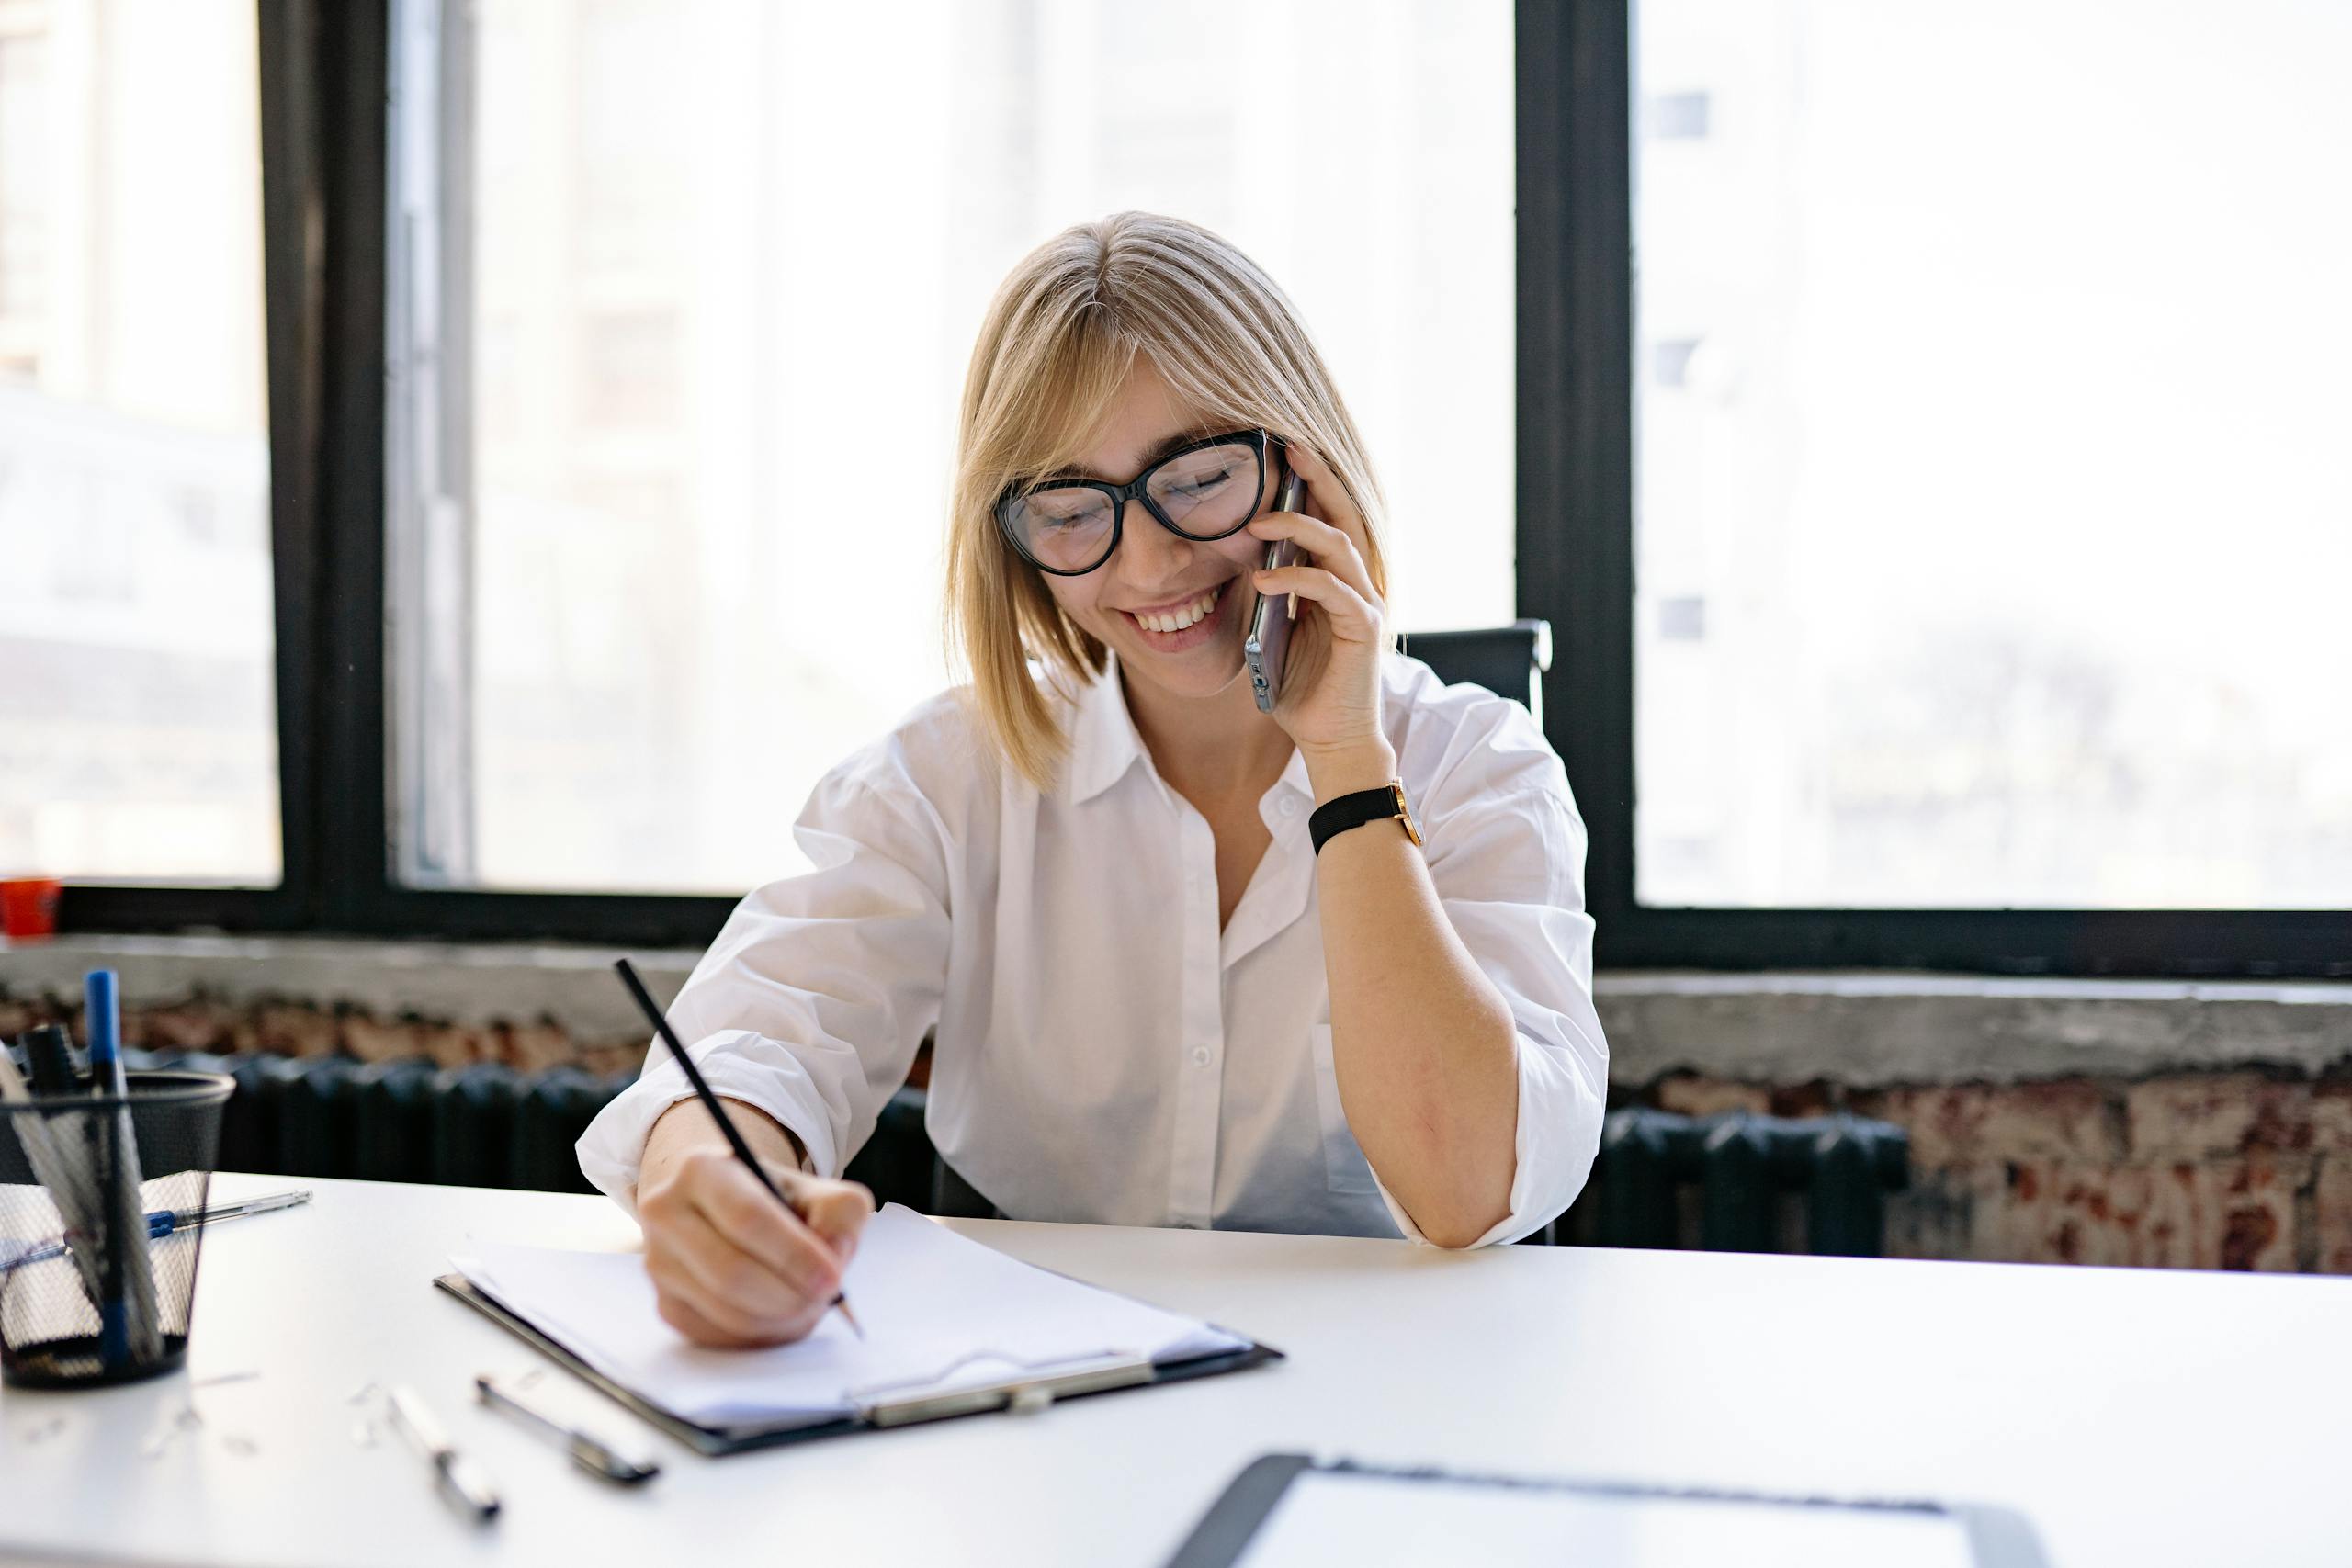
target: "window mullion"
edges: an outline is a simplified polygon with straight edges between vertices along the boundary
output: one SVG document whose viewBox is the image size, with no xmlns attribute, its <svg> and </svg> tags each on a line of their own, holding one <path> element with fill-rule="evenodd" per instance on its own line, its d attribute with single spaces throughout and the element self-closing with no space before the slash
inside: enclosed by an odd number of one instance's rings
<svg viewBox="0 0 2352 1568">
<path fill-rule="evenodd" d="M 401 886 L 466 886 L 474 876 L 472 705 L 471 310 L 472 26 L 468 9 L 431 0 L 403 0 L 391 14 L 392 91 L 387 270 L 386 538 L 387 742 L 391 874 Z"/>
</svg>

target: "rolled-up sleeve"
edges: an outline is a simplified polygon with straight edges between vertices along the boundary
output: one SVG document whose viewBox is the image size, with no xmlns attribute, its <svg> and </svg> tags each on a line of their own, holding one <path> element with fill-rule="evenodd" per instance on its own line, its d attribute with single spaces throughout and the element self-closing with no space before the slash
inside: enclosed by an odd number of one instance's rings
<svg viewBox="0 0 2352 1568">
<path fill-rule="evenodd" d="M 1587 836 L 1561 765 L 1521 708 L 1510 704 L 1513 715 L 1470 754 L 1454 760 L 1423 812 L 1429 868 L 1443 908 L 1464 948 L 1507 1000 L 1516 1026 L 1518 1096 L 1514 1171 L 1508 1214 L 1469 1245 L 1476 1247 L 1517 1240 L 1565 1213 L 1584 1186 L 1599 1149 L 1606 1102 L 1608 1050 L 1592 997 L 1593 920 L 1585 909 L 1582 881 Z M 1418 1243 L 1427 1239 L 1383 1184 L 1378 1189 L 1402 1235 Z"/>
<path fill-rule="evenodd" d="M 811 870 L 760 887 L 738 906 L 668 1011 L 671 1022 L 715 1093 L 756 1106 L 799 1137 L 815 1173 L 836 1178 L 873 1132 L 883 1105 L 905 1080 L 921 1041 L 939 1018 L 949 950 L 949 835 L 934 806 L 916 785 L 896 742 L 884 741 L 854 756 L 819 782 L 794 829 Z M 646 1137 L 662 1112 L 695 1091 L 659 1041 L 652 1043 L 644 1075 L 597 1115 L 575 1147 L 590 1182 L 632 1212 Z"/>
</svg>

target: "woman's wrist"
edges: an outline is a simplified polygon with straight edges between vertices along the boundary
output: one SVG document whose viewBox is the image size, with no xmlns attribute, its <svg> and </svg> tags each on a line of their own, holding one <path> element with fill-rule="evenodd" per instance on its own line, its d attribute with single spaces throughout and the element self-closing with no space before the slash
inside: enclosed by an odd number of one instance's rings
<svg viewBox="0 0 2352 1568">
<path fill-rule="evenodd" d="M 649 1132 L 640 1168 L 639 1185 L 659 1177 L 685 1154 L 701 1147 L 728 1147 L 726 1135 L 696 1098 L 679 1100 L 662 1113 Z M 721 1095 L 730 1122 L 756 1156 L 779 1162 L 805 1171 L 808 1167 L 797 1136 L 760 1108 L 742 1100 Z"/>
<path fill-rule="evenodd" d="M 1384 737 L 1350 746 L 1303 750 L 1311 790 L 1317 807 L 1348 793 L 1385 787 L 1397 777 L 1396 752 Z"/>
</svg>

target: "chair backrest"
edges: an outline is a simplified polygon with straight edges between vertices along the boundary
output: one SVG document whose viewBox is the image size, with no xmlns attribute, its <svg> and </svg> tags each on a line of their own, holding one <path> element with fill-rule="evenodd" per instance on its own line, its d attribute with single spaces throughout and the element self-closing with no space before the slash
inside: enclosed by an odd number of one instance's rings
<svg viewBox="0 0 2352 1568">
<path fill-rule="evenodd" d="M 1401 651 L 1426 663 L 1445 683 L 1470 682 L 1522 704 L 1541 726 L 1542 675 L 1551 665 L 1550 623 L 1541 619 L 1521 619 L 1504 626 L 1487 629 L 1408 633 L 1400 637 Z"/>
</svg>

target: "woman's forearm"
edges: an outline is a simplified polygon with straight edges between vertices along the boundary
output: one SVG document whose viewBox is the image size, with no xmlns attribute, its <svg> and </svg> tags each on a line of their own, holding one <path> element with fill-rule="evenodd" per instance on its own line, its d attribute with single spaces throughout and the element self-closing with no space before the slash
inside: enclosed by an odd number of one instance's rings
<svg viewBox="0 0 2352 1568">
<path fill-rule="evenodd" d="M 1515 1024 L 1503 996 L 1478 968 L 1446 918 L 1421 852 L 1393 824 L 1373 823 L 1334 836 L 1317 857 L 1318 901 L 1330 996 L 1334 1066 L 1347 1123 L 1382 1181 L 1431 1242 L 1465 1247 L 1507 1215 L 1514 1174 L 1518 1086 Z M 1394 751 L 1385 746 L 1307 761 L 1317 804 L 1357 790 L 1385 786 L 1396 775 Z"/>
</svg>

